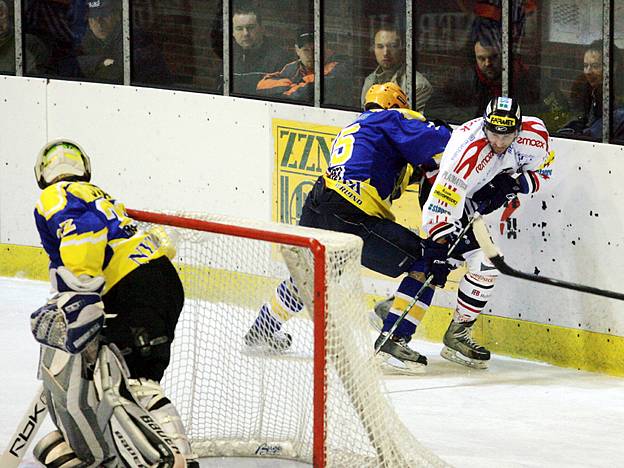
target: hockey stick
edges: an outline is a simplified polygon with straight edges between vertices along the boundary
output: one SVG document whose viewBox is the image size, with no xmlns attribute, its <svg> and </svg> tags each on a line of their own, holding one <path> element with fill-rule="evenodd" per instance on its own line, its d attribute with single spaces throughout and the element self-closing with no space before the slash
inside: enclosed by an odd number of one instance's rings
<svg viewBox="0 0 624 468">
<path fill-rule="evenodd" d="M 19 465 L 24 455 L 38 431 L 48 412 L 43 386 L 44 385 L 40 385 L 24 416 L 20 422 L 14 434 L 11 438 L 7 447 L 0 458 L 0 466 L 3 468 L 17 468 Z"/>
<path fill-rule="evenodd" d="M 557 287 L 588 293 L 620 300 L 624 300 L 624 294 L 608 290 L 601 289 L 593 287 L 528 273 L 517 270 L 505 263 L 503 255 L 498 249 L 491 238 L 487 227 L 483 219 L 480 217 L 474 221 L 473 231 L 478 243 L 488 258 L 500 272 L 506 275 L 538 283 L 551 285 Z"/>
<path fill-rule="evenodd" d="M 375 348 L 375 354 L 377 354 L 404 319 L 413 306 L 416 304 L 421 295 L 430 284 L 433 279 L 433 275 L 429 275 L 410 302 L 403 311 L 400 317 L 395 322 L 388 332 L 381 332 L 380 337 L 383 337 L 379 344 Z M 478 211 L 476 211 L 466 225 L 460 232 L 455 241 L 450 247 L 448 251 L 447 257 L 450 257 L 463 238 L 467 233 L 473 224 L 473 223 L 480 215 Z"/>
</svg>

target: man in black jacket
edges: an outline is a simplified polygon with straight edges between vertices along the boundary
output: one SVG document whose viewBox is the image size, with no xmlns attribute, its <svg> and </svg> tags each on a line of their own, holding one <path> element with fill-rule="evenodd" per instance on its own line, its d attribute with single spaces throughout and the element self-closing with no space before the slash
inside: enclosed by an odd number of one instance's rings
<svg viewBox="0 0 624 468">
<path fill-rule="evenodd" d="M 88 29 L 82 42 L 82 54 L 78 58 L 79 63 L 82 74 L 85 79 L 99 82 L 123 84 L 123 39 L 120 7 L 121 3 L 110 0 L 89 0 L 87 4 Z M 173 81 L 160 50 L 144 31 L 134 28 L 132 36 L 131 53 L 132 66 L 131 73 L 132 84 L 149 85 L 168 85 Z"/>
<path fill-rule="evenodd" d="M 283 49 L 267 41 L 264 36 L 264 31 L 259 13 L 252 7 L 240 6 L 235 9 L 232 17 L 233 49 L 233 61 L 232 65 L 233 75 L 233 84 L 232 89 L 235 93 L 246 94 L 257 94 L 256 85 L 265 75 L 279 69 L 288 61 L 289 57 Z"/>
</svg>

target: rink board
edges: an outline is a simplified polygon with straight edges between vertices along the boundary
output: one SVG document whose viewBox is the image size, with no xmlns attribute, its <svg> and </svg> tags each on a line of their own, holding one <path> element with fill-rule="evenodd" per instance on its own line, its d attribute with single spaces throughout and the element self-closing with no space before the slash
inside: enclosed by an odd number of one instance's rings
<svg viewBox="0 0 624 468">
<path fill-rule="evenodd" d="M 25 251 L 12 246 L 39 246 L 32 213 L 38 194 L 33 175 L 33 161 L 38 150 L 48 139 L 62 137 L 77 139 L 91 155 L 94 173 L 93 181 L 132 208 L 213 212 L 270 221 L 276 202 L 271 186 L 276 169 L 273 124 L 275 118 L 321 126 L 340 127 L 352 121 L 354 113 L 195 93 L 13 77 L 0 78 L 0 108 L 9 118 L 0 130 L 0 245 L 2 274 L 45 278 L 45 273 L 34 273 L 37 262 L 46 268 L 40 250 Z M 488 218 L 508 263 L 522 270 L 618 291 L 624 283 L 624 210 L 622 181 L 624 177 L 624 147 L 551 138 L 551 147 L 557 152 L 551 180 L 538 194 L 522 198 L 522 204 L 501 227 L 499 211 Z M 569 331 L 570 344 L 551 351 L 534 342 L 538 359 L 572 365 L 570 359 L 556 356 L 564 348 L 573 353 L 575 341 L 586 335 L 611 337 L 604 351 L 583 348 L 576 359 L 607 361 L 606 356 L 624 334 L 624 304 L 615 301 L 501 277 L 485 313 L 497 326 L 494 345 L 511 354 L 517 350 L 533 356 L 533 350 L 525 350 L 535 333 L 522 325 L 531 324 L 553 331 L 555 326 Z M 376 277 L 364 277 L 366 291 L 373 296 L 384 296 L 395 288 L 397 282 Z M 453 293 L 436 294 L 436 305 L 452 306 Z M 423 328 L 443 329 L 448 311 L 430 314 L 427 321 L 443 316 L 442 324 Z M 585 340 L 586 346 L 602 346 L 600 340 Z"/>
</svg>

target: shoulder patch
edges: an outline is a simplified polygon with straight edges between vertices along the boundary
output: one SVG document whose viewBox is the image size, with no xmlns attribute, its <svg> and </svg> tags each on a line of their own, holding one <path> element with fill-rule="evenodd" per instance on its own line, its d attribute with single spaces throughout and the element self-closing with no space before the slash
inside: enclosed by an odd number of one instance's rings
<svg viewBox="0 0 624 468">
<path fill-rule="evenodd" d="M 392 111 L 398 112 L 403 115 L 403 117 L 409 120 L 415 120 L 426 121 L 426 119 L 422 113 L 409 109 L 388 109 Z"/>
<path fill-rule="evenodd" d="M 48 220 L 55 214 L 64 209 L 67 204 L 66 183 L 58 183 L 49 186 L 45 189 L 42 192 L 37 203 L 36 208 L 41 216 Z"/>
</svg>

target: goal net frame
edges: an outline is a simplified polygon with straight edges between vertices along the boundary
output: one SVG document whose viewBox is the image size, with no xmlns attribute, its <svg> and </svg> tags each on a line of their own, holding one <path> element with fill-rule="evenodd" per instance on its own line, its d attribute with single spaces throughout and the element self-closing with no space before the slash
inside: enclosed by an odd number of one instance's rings
<svg viewBox="0 0 624 468">
<path fill-rule="evenodd" d="M 313 314 L 315 323 L 325 323 L 325 303 L 325 246 L 314 238 L 225 224 L 183 217 L 137 210 L 127 209 L 128 213 L 134 220 L 150 223 L 197 230 L 201 231 L 279 243 L 309 249 L 314 259 L 314 280 L 313 287 L 314 301 Z M 315 467 L 325 467 L 324 432 L 325 423 L 326 377 L 325 373 L 326 361 L 326 353 L 323 327 L 314 326 L 313 395 L 313 463 Z"/>
<path fill-rule="evenodd" d="M 447 464 L 419 443 L 401 422 L 384 394 L 384 386 L 378 361 L 373 352 L 373 338 L 366 324 L 361 285 L 361 267 L 360 260 L 362 240 L 358 237 L 348 234 L 254 220 L 243 220 L 225 216 L 183 212 L 174 214 L 158 213 L 128 209 L 128 215 L 140 223 L 140 227 L 152 231 L 153 225 L 168 226 L 183 233 L 189 231 L 224 236 L 276 244 L 280 245 L 281 256 L 298 289 L 312 322 L 312 395 L 311 442 L 306 438 L 306 454 L 282 455 L 278 457 L 313 463 L 313 467 L 340 466 L 397 467 L 447 466 Z M 200 456 L 254 456 L 254 452 L 227 449 L 227 454 L 213 451 L 204 444 L 219 443 L 219 436 L 214 439 L 199 439 L 196 446 Z M 351 427 L 352 422 L 358 435 L 353 440 L 358 448 L 345 451 L 345 445 L 350 445 L 351 432 L 344 434 L 343 427 Z M 349 301 L 348 307 L 351 319 L 344 319 L 344 302 L 336 301 L 336 284 L 341 283 L 340 297 Z M 350 409 L 348 414 L 356 420 L 342 418 L 345 402 Z M 363 449 L 359 444 L 363 441 L 368 446 Z M 342 441 L 336 446 L 336 436 Z M 354 287 L 345 291 L 345 285 Z M 338 404 L 335 395 L 341 395 Z M 313 263 L 313 272 L 308 266 Z M 350 322 L 355 317 L 356 324 Z"/>
</svg>

